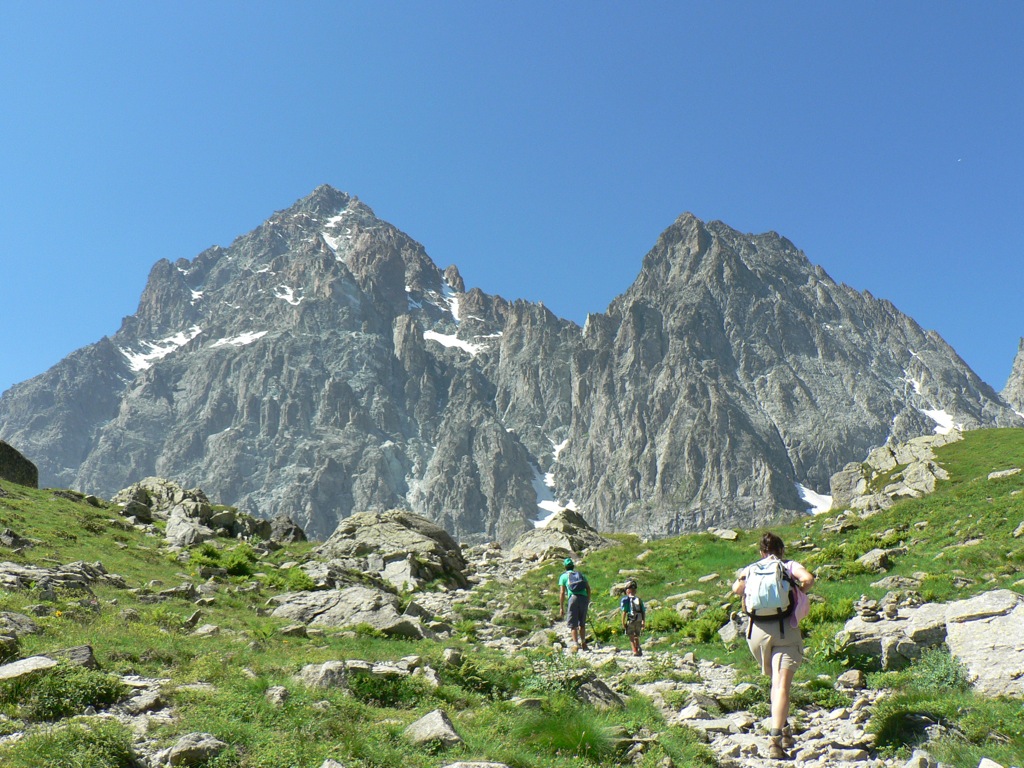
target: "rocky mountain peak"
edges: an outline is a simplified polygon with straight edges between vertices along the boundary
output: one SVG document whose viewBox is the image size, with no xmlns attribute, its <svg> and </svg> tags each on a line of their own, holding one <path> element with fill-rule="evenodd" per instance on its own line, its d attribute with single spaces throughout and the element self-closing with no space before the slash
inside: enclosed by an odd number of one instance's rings
<svg viewBox="0 0 1024 768">
<path fill-rule="evenodd" d="M 436 522 L 465 542 L 512 541 L 555 509 L 576 508 L 600 529 L 656 536 L 722 524 L 756 525 L 805 510 L 801 486 L 823 493 L 831 475 L 875 446 L 955 426 L 1019 425 L 1020 420 L 943 341 L 885 302 L 838 284 L 777 233 L 751 235 L 683 213 L 656 241 L 632 286 L 581 328 L 533 302 L 502 299 L 466 285 L 456 266 L 440 270 L 420 245 L 356 198 L 325 185 L 224 247 L 209 248 L 194 258 L 154 264 L 137 312 L 112 336 L 76 352 L 50 370 L 0 397 L 0 435 L 39 467 L 40 482 L 105 495 L 145 476 L 168 477 L 187 487 L 200 485 L 245 512 L 268 519 L 286 513 L 312 537 L 325 537 L 353 513 L 405 509 Z"/>
</svg>

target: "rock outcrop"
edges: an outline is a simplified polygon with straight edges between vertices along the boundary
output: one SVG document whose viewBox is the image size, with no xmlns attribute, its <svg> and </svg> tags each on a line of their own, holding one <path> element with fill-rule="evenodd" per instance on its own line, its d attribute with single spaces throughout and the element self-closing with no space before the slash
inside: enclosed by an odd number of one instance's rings
<svg viewBox="0 0 1024 768">
<path fill-rule="evenodd" d="M 986 696 L 1006 696 L 1024 698 L 1024 650 L 1020 642 L 1024 627 L 1024 596 L 1008 590 L 996 590 L 967 599 L 944 604 L 928 604 L 900 609 L 890 617 L 879 615 L 857 616 L 847 621 L 841 636 L 847 650 L 852 653 L 877 658 L 882 669 L 899 669 L 920 657 L 925 650 L 946 643 L 952 656 L 964 664 L 976 690 Z"/>
<path fill-rule="evenodd" d="M 410 638 L 422 638 L 429 635 L 418 617 L 401 614 L 399 600 L 396 596 L 378 589 L 355 586 L 340 590 L 310 591 L 281 594 L 270 599 L 276 607 L 273 611 L 273 616 L 317 627 L 357 628 L 363 624 L 385 635 Z"/>
<path fill-rule="evenodd" d="M 563 509 L 536 528 L 522 535 L 515 543 L 509 552 L 511 557 L 526 560 L 537 560 L 560 556 L 579 556 L 587 551 L 613 545 L 615 542 L 600 535 L 578 512 L 568 509 Z"/>
<path fill-rule="evenodd" d="M 948 473 L 936 463 L 933 449 L 963 439 L 960 430 L 951 430 L 947 433 L 917 437 L 903 444 L 887 444 L 872 450 L 864 461 L 850 463 L 830 478 L 832 509 L 847 509 L 859 512 L 869 512 L 888 508 L 901 498 L 918 498 L 934 491 L 938 481 L 948 479 Z"/>
<path fill-rule="evenodd" d="M 1006 402 L 1024 419 L 1024 338 L 1020 338 L 1018 351 L 1013 364 L 1012 369 L 1001 395 Z"/>
<path fill-rule="evenodd" d="M 369 512 L 355 514 L 341 522 L 327 541 L 316 549 L 316 554 L 320 559 L 344 569 L 374 574 L 397 589 L 408 591 L 419 589 L 429 582 L 438 582 L 456 588 L 467 587 L 465 573 L 466 563 L 459 544 L 441 527 L 424 518 L 404 510 L 392 510 L 380 514 Z"/>
<path fill-rule="evenodd" d="M 121 507 L 121 513 L 132 522 L 144 525 L 157 520 L 165 522 L 164 535 L 168 543 L 179 548 L 186 548 L 217 537 L 251 540 L 255 538 L 273 544 L 305 540 L 305 534 L 290 518 L 280 515 L 269 521 L 257 518 L 230 508 L 212 505 L 202 489 L 186 490 L 173 481 L 156 477 L 149 477 L 119 491 L 111 501 Z"/>
</svg>

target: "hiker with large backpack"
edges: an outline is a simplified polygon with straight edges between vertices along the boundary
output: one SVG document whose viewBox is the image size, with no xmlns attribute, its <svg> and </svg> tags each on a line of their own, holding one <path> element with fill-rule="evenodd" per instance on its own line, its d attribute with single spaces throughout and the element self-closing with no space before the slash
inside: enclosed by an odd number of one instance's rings
<svg viewBox="0 0 1024 768">
<path fill-rule="evenodd" d="M 798 622 L 806 613 L 807 603 L 806 592 L 814 583 L 815 577 L 797 561 L 785 560 L 784 542 L 776 535 L 767 531 L 760 540 L 760 560 L 742 569 L 732 587 L 733 594 L 741 595 L 744 613 L 750 618 L 747 639 L 749 648 L 765 674 L 771 677 L 771 725 L 768 756 L 773 759 L 787 759 L 787 750 L 795 745 L 791 727 L 788 723 L 790 692 L 794 674 L 803 659 L 803 643 Z"/>
<path fill-rule="evenodd" d="M 571 558 L 566 558 L 563 562 L 564 570 L 559 579 L 559 596 L 560 618 L 565 616 L 568 609 L 567 624 L 570 630 L 575 649 L 588 650 L 586 635 L 586 621 L 590 598 L 590 587 L 585 575 L 575 569 L 575 564 Z"/>
</svg>

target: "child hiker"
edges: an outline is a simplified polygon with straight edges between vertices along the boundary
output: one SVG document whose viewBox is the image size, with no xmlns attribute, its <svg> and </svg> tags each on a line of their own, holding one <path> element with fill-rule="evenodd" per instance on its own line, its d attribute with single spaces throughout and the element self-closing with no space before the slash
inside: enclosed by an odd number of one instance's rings
<svg viewBox="0 0 1024 768">
<path fill-rule="evenodd" d="M 642 600 L 637 595 L 637 582 L 633 580 L 628 580 L 625 586 L 626 594 L 621 600 L 620 605 L 621 622 L 625 634 L 629 638 L 634 656 L 642 656 L 640 645 L 640 636 L 645 627 L 646 619 L 646 609 Z"/>
</svg>

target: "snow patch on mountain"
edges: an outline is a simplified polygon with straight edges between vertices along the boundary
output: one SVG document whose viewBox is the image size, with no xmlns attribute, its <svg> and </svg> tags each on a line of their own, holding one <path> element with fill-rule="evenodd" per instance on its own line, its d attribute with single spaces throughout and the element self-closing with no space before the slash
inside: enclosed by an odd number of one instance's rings
<svg viewBox="0 0 1024 768">
<path fill-rule="evenodd" d="M 140 341 L 139 345 L 145 349 L 140 352 L 123 347 L 119 347 L 119 351 L 125 356 L 131 369 L 137 373 L 151 367 L 154 362 L 165 357 L 189 342 L 202 332 L 201 327 L 193 325 L 190 329 L 178 333 L 155 342 Z"/>
<path fill-rule="evenodd" d="M 245 346 L 253 343 L 266 335 L 269 331 L 263 331 L 259 332 L 247 332 L 234 337 L 220 339 L 209 345 L 213 348 L 224 346 Z"/>
<path fill-rule="evenodd" d="M 817 493 L 811 489 L 797 483 L 797 489 L 801 497 L 809 506 L 808 511 L 812 514 L 817 515 L 827 512 L 831 509 L 833 501 L 832 496 Z"/>
</svg>

